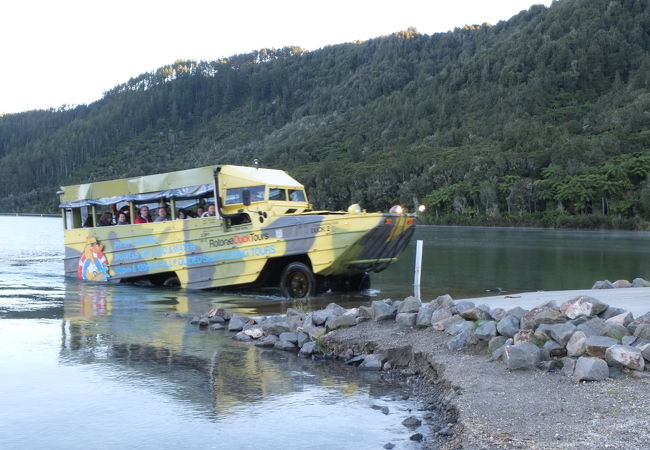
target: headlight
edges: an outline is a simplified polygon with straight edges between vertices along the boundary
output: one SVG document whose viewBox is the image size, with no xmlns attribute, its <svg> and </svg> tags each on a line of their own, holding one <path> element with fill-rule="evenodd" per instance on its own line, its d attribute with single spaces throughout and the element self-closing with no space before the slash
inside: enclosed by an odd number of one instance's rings
<svg viewBox="0 0 650 450">
<path fill-rule="evenodd" d="M 423 213 L 425 211 L 426 207 L 424 204 L 422 204 L 418 206 L 418 212 Z"/>
<path fill-rule="evenodd" d="M 403 212 L 403 207 L 400 205 L 395 205 L 390 208 L 389 213 L 394 214 L 402 214 Z"/>
<path fill-rule="evenodd" d="M 359 214 L 362 212 L 361 208 L 359 204 L 353 204 L 349 206 L 347 210 L 349 214 Z"/>
</svg>

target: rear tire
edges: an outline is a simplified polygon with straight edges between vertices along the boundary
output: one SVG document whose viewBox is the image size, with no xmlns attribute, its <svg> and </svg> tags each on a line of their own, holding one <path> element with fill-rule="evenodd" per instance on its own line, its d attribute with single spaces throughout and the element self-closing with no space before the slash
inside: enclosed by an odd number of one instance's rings
<svg viewBox="0 0 650 450">
<path fill-rule="evenodd" d="M 163 282 L 163 286 L 166 287 L 175 288 L 179 288 L 181 285 L 179 280 L 177 276 L 172 276 L 168 278 Z"/>
<path fill-rule="evenodd" d="M 301 298 L 314 295 L 316 291 L 316 282 L 314 274 L 308 266 L 300 262 L 294 262 L 287 265 L 283 270 L 281 274 L 280 285 L 282 295 L 289 298 Z"/>
</svg>

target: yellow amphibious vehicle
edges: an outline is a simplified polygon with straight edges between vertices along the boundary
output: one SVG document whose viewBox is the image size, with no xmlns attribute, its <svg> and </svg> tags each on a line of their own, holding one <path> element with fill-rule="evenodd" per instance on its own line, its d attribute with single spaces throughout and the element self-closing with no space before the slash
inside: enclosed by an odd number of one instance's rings
<svg viewBox="0 0 650 450">
<path fill-rule="evenodd" d="M 367 213 L 354 204 L 346 211 L 315 211 L 309 203 L 303 186 L 282 170 L 224 165 L 205 167 L 153 175 L 63 187 L 59 193 L 65 230 L 65 275 L 87 280 L 116 282 L 147 280 L 155 284 L 174 285 L 190 289 L 224 287 L 279 286 L 286 297 L 303 297 L 330 288 L 334 290 L 358 290 L 367 286 L 368 273 L 384 270 L 404 250 L 414 231 L 414 217 L 404 214 Z M 160 215 L 155 222 L 137 223 L 144 206 Z M 179 211 L 190 217 L 198 207 L 214 212 L 214 216 L 178 219 Z M 118 211 L 125 213 L 127 220 L 115 225 Z"/>
</svg>

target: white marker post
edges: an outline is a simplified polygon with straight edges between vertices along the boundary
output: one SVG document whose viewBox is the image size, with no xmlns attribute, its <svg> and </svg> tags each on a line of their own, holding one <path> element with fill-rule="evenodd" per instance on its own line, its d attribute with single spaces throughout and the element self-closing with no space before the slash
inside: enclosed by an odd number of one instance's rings
<svg viewBox="0 0 650 450">
<path fill-rule="evenodd" d="M 422 257 L 423 245 L 423 240 L 417 240 L 416 245 L 415 271 L 414 276 L 414 295 L 419 301 L 420 297 L 420 292 L 421 270 Z"/>
</svg>

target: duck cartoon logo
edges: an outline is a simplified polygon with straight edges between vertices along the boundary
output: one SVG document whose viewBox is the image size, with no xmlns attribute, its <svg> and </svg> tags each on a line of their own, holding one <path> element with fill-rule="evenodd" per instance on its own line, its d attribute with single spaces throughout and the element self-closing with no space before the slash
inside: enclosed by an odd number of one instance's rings
<svg viewBox="0 0 650 450">
<path fill-rule="evenodd" d="M 106 281 L 109 277 L 107 260 L 103 252 L 103 245 L 98 244 L 95 238 L 88 238 L 87 243 L 79 260 L 78 271 L 78 278 L 81 279 L 95 281 Z"/>
</svg>

